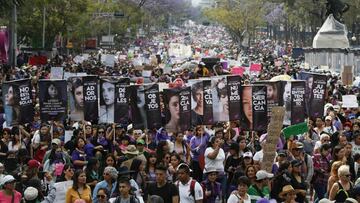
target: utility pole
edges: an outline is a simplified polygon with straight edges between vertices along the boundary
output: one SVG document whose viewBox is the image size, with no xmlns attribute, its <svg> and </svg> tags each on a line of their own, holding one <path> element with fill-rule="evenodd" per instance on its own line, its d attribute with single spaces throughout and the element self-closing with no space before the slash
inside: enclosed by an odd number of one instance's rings
<svg viewBox="0 0 360 203">
<path fill-rule="evenodd" d="M 10 55 L 10 64 L 12 67 L 16 67 L 17 63 L 16 55 L 17 41 L 17 27 L 16 29 L 17 23 L 17 6 L 15 3 L 11 3 L 13 4 L 12 12 L 11 29 L 11 38 Z"/>
<path fill-rule="evenodd" d="M 45 40 L 46 24 L 46 8 L 44 3 L 43 12 L 43 22 L 42 37 L 42 47 L 44 50 L 45 46 Z"/>
</svg>

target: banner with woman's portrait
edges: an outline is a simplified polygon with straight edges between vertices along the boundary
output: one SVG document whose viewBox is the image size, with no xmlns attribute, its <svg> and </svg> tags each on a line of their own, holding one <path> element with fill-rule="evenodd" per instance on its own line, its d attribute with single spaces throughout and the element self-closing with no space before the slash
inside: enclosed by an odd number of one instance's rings
<svg viewBox="0 0 360 203">
<path fill-rule="evenodd" d="M 152 84 L 150 85 L 146 85 L 145 88 L 145 107 L 147 122 L 148 129 L 159 129 L 162 125 L 160 102 L 160 96 L 158 84 Z"/>
<path fill-rule="evenodd" d="M 31 80 L 27 79 L 25 80 L 19 80 L 8 82 L 4 82 L 2 85 L 3 100 L 5 116 L 6 126 L 11 126 L 28 123 L 32 122 L 34 118 L 34 113 L 32 89 Z"/>
<path fill-rule="evenodd" d="M 281 100 L 282 92 L 282 82 L 280 81 L 260 81 L 255 84 L 262 84 L 267 86 L 267 105 L 268 115 L 268 119 L 270 122 L 271 112 L 272 108 L 275 106 L 282 106 L 282 98 Z"/>
<path fill-rule="evenodd" d="M 246 130 L 262 131 L 266 130 L 268 122 L 267 115 L 267 89 L 266 85 L 254 85 L 252 86 L 242 86 L 241 91 L 241 116 L 240 123 L 242 128 Z"/>
<path fill-rule="evenodd" d="M 225 76 L 217 76 L 211 78 L 212 84 L 212 88 L 213 108 L 213 112 L 214 122 L 224 122 L 229 121 L 229 103 L 228 94 L 227 81 L 227 77 Z"/>
<path fill-rule="evenodd" d="M 166 89 L 164 91 L 165 117 L 165 129 L 170 132 L 179 132 L 184 131 L 190 129 L 191 125 L 191 87 L 182 87 L 184 88 Z"/>
<path fill-rule="evenodd" d="M 252 130 L 257 131 L 263 131 L 267 129 L 268 122 L 267 115 L 267 86 L 265 85 L 256 85 L 252 86 L 252 105 L 253 123 Z"/>
<path fill-rule="evenodd" d="M 81 77 L 69 77 L 67 81 L 68 102 L 68 106 L 69 114 L 68 116 L 70 120 L 75 121 L 80 121 L 84 120 L 84 96 L 83 92 L 84 92 L 83 82 L 83 78 Z"/>
<path fill-rule="evenodd" d="M 203 80 L 203 119 L 203 125 L 211 125 L 214 123 L 213 112 L 213 102 L 212 91 L 211 80 Z"/>
<path fill-rule="evenodd" d="M 39 85 L 39 95 L 40 113 L 40 117 L 42 121 L 63 121 L 66 119 L 67 111 L 67 98 L 66 85 L 67 85 L 65 80 L 39 80 L 38 87 Z"/>
<path fill-rule="evenodd" d="M 147 127 L 147 122 L 145 106 L 145 90 L 143 85 L 131 85 L 129 86 L 130 110 L 131 114 L 130 115 L 130 119 L 133 125 L 134 130 L 135 129 L 146 129 Z"/>
<path fill-rule="evenodd" d="M 130 83 L 129 78 L 125 78 L 117 76 L 109 76 L 105 77 L 101 77 L 99 86 L 100 94 L 99 123 L 124 123 L 124 124 L 128 123 L 128 94 L 127 87 Z M 118 92 L 122 90 L 124 92 Z"/>
<path fill-rule="evenodd" d="M 229 100 L 229 106 L 228 104 L 229 112 L 229 120 L 231 121 L 240 120 L 241 114 L 240 108 L 241 106 L 241 77 L 239 76 L 228 76 L 227 79 L 228 96 Z"/>
<path fill-rule="evenodd" d="M 306 72 L 300 72 L 299 77 L 300 80 L 306 80 L 305 95 L 306 112 L 308 117 L 310 117 L 314 118 L 323 116 L 324 109 L 323 107 L 325 104 L 326 87 L 327 83 L 327 76 L 325 75 Z"/>
<path fill-rule="evenodd" d="M 83 95 L 84 101 L 84 120 L 96 123 L 98 121 L 98 78 L 97 76 L 84 76 L 83 79 L 84 97 Z"/>
</svg>

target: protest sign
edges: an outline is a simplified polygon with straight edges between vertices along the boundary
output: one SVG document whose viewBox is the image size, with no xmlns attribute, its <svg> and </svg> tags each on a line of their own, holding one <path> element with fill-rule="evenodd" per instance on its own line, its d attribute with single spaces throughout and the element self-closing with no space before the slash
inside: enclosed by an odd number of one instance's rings
<svg viewBox="0 0 360 203">
<path fill-rule="evenodd" d="M 342 106 L 344 108 L 357 108 L 359 107 L 358 102 L 356 95 L 343 95 L 342 98 L 343 103 Z"/>
<path fill-rule="evenodd" d="M 286 139 L 288 139 L 292 136 L 300 135 L 305 133 L 309 131 L 307 122 L 303 122 L 298 124 L 292 125 L 283 129 L 283 134 Z"/>
<path fill-rule="evenodd" d="M 40 80 L 38 85 L 39 87 L 39 95 L 40 113 L 40 117 L 42 121 L 64 121 L 66 117 L 67 102 L 66 81 L 64 80 Z"/>
<path fill-rule="evenodd" d="M 50 79 L 63 79 L 63 73 L 64 75 L 63 67 L 51 67 Z"/>
</svg>

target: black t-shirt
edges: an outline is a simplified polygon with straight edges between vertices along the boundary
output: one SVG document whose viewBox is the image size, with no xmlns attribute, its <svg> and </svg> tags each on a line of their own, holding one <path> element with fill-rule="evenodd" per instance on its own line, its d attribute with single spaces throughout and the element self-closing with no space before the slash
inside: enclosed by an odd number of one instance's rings
<svg viewBox="0 0 360 203">
<path fill-rule="evenodd" d="M 179 196 L 178 188 L 173 184 L 169 183 L 166 183 L 163 187 L 159 188 L 158 187 L 156 183 L 152 183 L 148 188 L 148 196 L 155 195 L 159 196 L 163 198 L 164 202 L 168 203 L 172 203 L 172 197 L 177 196 Z"/>
</svg>

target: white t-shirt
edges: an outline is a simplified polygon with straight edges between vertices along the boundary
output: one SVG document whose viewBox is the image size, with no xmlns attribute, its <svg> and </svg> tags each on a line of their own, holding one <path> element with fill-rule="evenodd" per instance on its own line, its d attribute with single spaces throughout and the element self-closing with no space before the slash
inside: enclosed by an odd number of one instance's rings
<svg viewBox="0 0 360 203">
<path fill-rule="evenodd" d="M 262 162 L 263 160 L 263 155 L 264 157 L 263 150 L 259 150 L 261 151 L 256 152 L 254 156 L 253 157 L 254 162 L 255 161 Z"/>
<path fill-rule="evenodd" d="M 239 196 L 236 194 L 231 194 L 227 201 L 227 203 L 239 203 L 240 201 Z M 247 194 L 246 193 L 247 199 L 248 200 L 243 200 L 244 203 L 251 203 L 251 200 L 249 195 Z"/>
<path fill-rule="evenodd" d="M 225 154 L 223 149 L 221 148 L 220 147 L 219 152 L 217 155 L 215 159 L 211 159 L 207 157 L 209 154 L 215 151 L 212 147 L 208 147 L 205 151 L 204 155 L 205 157 L 205 165 L 204 172 L 206 172 L 206 170 L 210 168 L 214 168 L 219 172 L 223 172 L 224 170 L 224 166 Z"/>
<path fill-rule="evenodd" d="M 360 145 L 356 145 L 354 142 L 350 143 L 352 144 L 352 155 L 354 155 L 358 153 L 360 153 Z"/>
<path fill-rule="evenodd" d="M 180 203 L 194 203 L 195 201 L 195 200 L 202 200 L 203 198 L 203 191 L 201 185 L 197 182 L 196 181 L 194 190 L 195 194 L 195 199 L 194 201 L 194 197 L 191 195 L 190 194 L 190 185 L 192 180 L 190 177 L 190 180 L 185 185 L 178 181 L 176 184 L 177 186 L 178 184 Z"/>
</svg>

